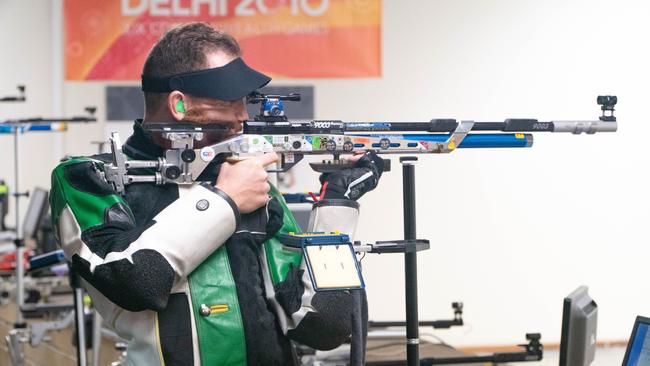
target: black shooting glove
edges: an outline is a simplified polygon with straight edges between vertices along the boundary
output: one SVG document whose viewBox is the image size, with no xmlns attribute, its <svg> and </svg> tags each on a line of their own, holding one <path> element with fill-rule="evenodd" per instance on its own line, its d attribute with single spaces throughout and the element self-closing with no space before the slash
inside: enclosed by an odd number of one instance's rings
<svg viewBox="0 0 650 366">
<path fill-rule="evenodd" d="M 384 165 L 383 160 L 374 152 L 368 150 L 361 159 L 357 161 L 354 167 L 340 170 L 330 173 L 323 173 L 320 177 L 320 181 L 324 190 L 321 187 L 321 199 L 349 199 L 356 200 L 376 187 L 383 171 Z"/>
</svg>

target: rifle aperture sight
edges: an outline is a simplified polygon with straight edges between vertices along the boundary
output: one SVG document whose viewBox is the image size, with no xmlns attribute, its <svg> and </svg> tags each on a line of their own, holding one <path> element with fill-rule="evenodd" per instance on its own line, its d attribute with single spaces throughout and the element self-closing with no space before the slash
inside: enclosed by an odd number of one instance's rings
<svg viewBox="0 0 650 366">
<path fill-rule="evenodd" d="M 617 96 L 604 96 L 602 95 L 597 97 L 597 103 L 602 106 L 601 109 L 611 108 L 612 109 L 617 103 Z"/>
<path fill-rule="evenodd" d="M 263 116 L 273 116 L 275 117 L 284 115 L 284 106 L 281 100 L 277 99 L 266 99 L 263 103 L 261 110 L 263 111 Z"/>
<path fill-rule="evenodd" d="M 261 103 L 259 115 L 255 117 L 255 121 L 278 122 L 288 121 L 284 113 L 284 106 L 283 101 L 301 101 L 301 95 L 296 93 L 291 93 L 287 95 L 281 95 L 263 94 L 256 92 L 247 95 L 247 104 L 254 104 Z"/>
<path fill-rule="evenodd" d="M 613 115 L 614 111 L 614 107 L 617 103 L 617 96 L 605 95 L 605 96 L 601 95 L 597 97 L 597 104 L 601 106 L 602 114 L 600 118 L 601 121 L 616 121 L 616 117 Z M 609 112 L 609 114 L 605 113 Z"/>
</svg>

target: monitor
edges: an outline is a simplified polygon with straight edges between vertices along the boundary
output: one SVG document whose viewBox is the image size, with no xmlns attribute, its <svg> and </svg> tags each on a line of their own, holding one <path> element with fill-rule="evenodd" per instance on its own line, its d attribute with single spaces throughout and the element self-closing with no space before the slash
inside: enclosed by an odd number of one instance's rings
<svg viewBox="0 0 650 366">
<path fill-rule="evenodd" d="M 588 366 L 593 362 L 596 348 L 597 316 L 597 303 L 588 295 L 588 287 L 582 285 L 565 298 L 563 304 L 562 330 L 560 348 L 560 353 L 559 366 Z"/>
<path fill-rule="evenodd" d="M 650 318 L 646 318 L 639 315 L 636 319 L 627 348 L 622 366 L 645 366 L 650 365 Z"/>
<path fill-rule="evenodd" d="M 30 194 L 31 198 L 23 222 L 23 234 L 25 239 L 31 239 L 35 238 L 43 218 L 47 211 L 48 207 L 48 191 L 44 189 L 36 187 Z"/>
</svg>

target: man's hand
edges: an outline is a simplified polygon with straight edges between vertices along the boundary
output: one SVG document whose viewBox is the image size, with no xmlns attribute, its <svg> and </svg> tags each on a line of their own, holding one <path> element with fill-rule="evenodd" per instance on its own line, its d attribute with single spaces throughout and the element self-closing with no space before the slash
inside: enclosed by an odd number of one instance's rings
<svg viewBox="0 0 650 366">
<path fill-rule="evenodd" d="M 320 181 L 323 185 L 321 191 L 321 199 L 340 199 L 344 198 L 356 200 L 369 191 L 375 188 L 383 171 L 383 161 L 378 155 L 371 151 L 362 154 L 358 154 L 348 159 L 350 161 L 356 161 L 355 167 L 330 173 L 325 173 L 320 176 Z"/>
<path fill-rule="evenodd" d="M 225 192 L 235 203 L 242 214 L 250 213 L 267 204 L 269 200 L 268 194 L 270 187 L 267 181 L 268 177 L 265 167 L 277 161 L 278 157 L 276 153 L 272 152 L 258 157 L 249 158 L 236 163 L 224 163 L 221 167 L 215 186 Z"/>
</svg>

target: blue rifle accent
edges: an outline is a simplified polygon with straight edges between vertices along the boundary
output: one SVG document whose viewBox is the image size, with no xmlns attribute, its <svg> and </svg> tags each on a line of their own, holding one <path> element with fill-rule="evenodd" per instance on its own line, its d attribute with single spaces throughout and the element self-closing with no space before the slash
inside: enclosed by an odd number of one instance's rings
<svg viewBox="0 0 650 366">
<path fill-rule="evenodd" d="M 516 134 L 505 133 L 501 134 L 468 134 L 457 148 L 522 148 L 531 147 L 533 143 L 533 139 L 532 134 Z M 444 142 L 450 137 L 446 134 L 358 134 L 346 134 L 351 136 L 381 138 L 385 137 L 392 141 L 402 140 L 417 141 Z"/>
</svg>

